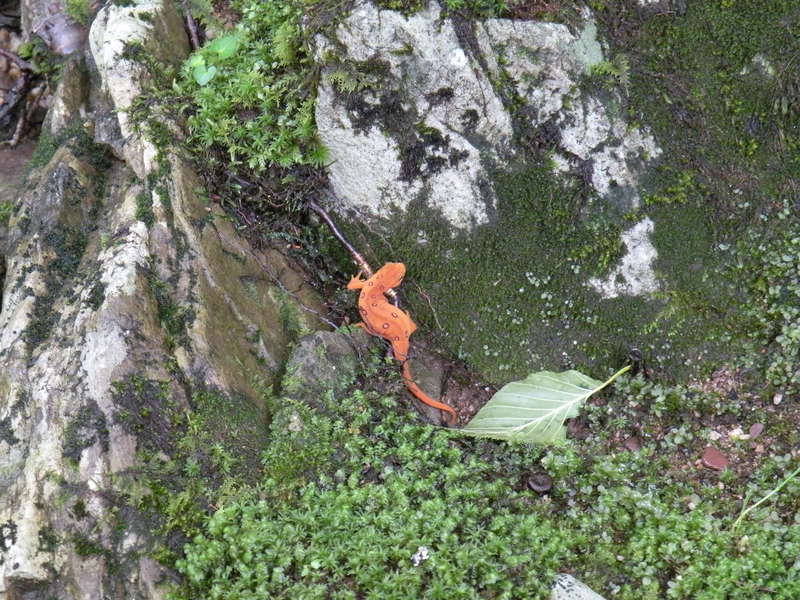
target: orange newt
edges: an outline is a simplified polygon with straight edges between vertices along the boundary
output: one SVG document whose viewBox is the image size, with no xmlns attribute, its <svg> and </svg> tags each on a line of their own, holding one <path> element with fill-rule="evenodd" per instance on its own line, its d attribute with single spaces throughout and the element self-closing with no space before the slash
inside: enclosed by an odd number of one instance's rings
<svg viewBox="0 0 800 600">
<path fill-rule="evenodd" d="M 391 343 L 394 357 L 403 363 L 403 379 L 410 392 L 425 404 L 449 413 L 448 419 L 451 424 L 455 422 L 457 415 L 450 406 L 432 399 L 414 382 L 407 362 L 411 335 L 416 329 L 416 325 L 406 313 L 389 303 L 385 295 L 390 289 L 396 287 L 401 283 L 406 271 L 404 263 L 387 263 L 371 277 L 365 280 L 358 275 L 352 278 L 346 288 L 353 290 L 361 290 L 358 301 L 358 306 L 363 322 L 357 324 L 373 335 L 383 337 Z"/>
</svg>

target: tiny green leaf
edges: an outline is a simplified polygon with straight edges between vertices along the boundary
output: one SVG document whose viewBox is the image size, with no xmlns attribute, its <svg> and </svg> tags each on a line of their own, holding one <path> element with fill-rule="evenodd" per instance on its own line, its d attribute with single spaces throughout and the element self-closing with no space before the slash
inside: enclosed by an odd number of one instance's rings
<svg viewBox="0 0 800 600">
<path fill-rule="evenodd" d="M 205 66 L 205 58 L 200 54 L 194 52 L 187 60 L 187 65 L 193 69 L 198 66 Z"/>
<path fill-rule="evenodd" d="M 236 34 L 231 34 L 217 39 L 210 43 L 206 48 L 209 52 L 215 53 L 220 60 L 224 60 L 235 55 L 240 45 L 241 37 L 238 33 Z"/>
<path fill-rule="evenodd" d="M 210 82 L 216 74 L 217 70 L 215 66 L 206 67 L 205 65 L 197 65 L 193 70 L 193 76 L 195 80 L 200 86 L 204 86 Z"/>
<path fill-rule="evenodd" d="M 461 431 L 468 435 L 512 441 L 540 443 L 551 443 L 565 440 L 565 419 L 577 416 L 580 407 L 589 397 L 611 383 L 620 375 L 630 369 L 630 365 L 620 370 L 605 382 L 598 381 L 575 370 L 558 373 L 544 371 L 531 374 L 525 380 L 510 383 L 500 389 Z"/>
</svg>

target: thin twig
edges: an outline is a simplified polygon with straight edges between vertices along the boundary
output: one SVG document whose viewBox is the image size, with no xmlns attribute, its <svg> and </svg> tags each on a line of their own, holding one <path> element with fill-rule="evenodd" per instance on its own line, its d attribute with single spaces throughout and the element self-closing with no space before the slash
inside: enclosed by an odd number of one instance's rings
<svg viewBox="0 0 800 600">
<path fill-rule="evenodd" d="M 190 38 L 190 43 L 193 52 L 200 48 L 201 44 L 200 43 L 196 22 L 191 14 L 188 12 L 186 17 L 187 29 L 189 30 Z"/>
<path fill-rule="evenodd" d="M 0 56 L 4 57 L 10 60 L 16 64 L 20 69 L 32 72 L 35 70 L 33 65 L 20 57 L 15 53 L 5 49 L 0 48 Z"/>
<path fill-rule="evenodd" d="M 338 325 L 324 316 L 318 311 L 305 304 L 296 293 L 290 291 L 280 279 L 278 275 L 272 271 L 266 260 L 264 260 L 254 252 L 253 255 L 256 260 L 267 274 L 274 284 L 281 288 L 283 292 L 291 296 L 299 305 L 301 309 L 316 316 L 320 320 L 331 326 L 335 330 L 338 326 Z"/>
<path fill-rule="evenodd" d="M 438 317 L 430 298 L 423 290 L 422 287 L 417 284 L 415 284 L 418 292 L 426 301 L 428 304 L 437 326 L 438 330 L 443 330 L 442 326 L 438 319 Z"/>
<path fill-rule="evenodd" d="M 339 230 L 329 214 L 322 208 L 312 200 L 308 200 L 309 207 L 320 215 L 329 227 L 334 235 L 345 247 L 351 254 L 354 260 L 367 278 L 372 277 L 374 273 L 368 263 L 363 257 L 349 242 Z M 395 289 L 389 289 L 384 293 L 389 296 L 392 302 L 395 306 L 399 306 L 399 299 Z"/>
<path fill-rule="evenodd" d="M 359 267 L 367 277 L 372 277 L 373 272 L 369 265 L 363 257 L 349 242 L 340 231 L 328 213 L 312 200 L 308 200 L 309 207 L 320 215 L 329 227 L 334 235 L 345 247 L 351 254 Z"/>
<path fill-rule="evenodd" d="M 25 98 L 28 88 L 29 78 L 27 73 L 23 71 L 14 86 L 4 99 L 4 104 L 0 108 L 0 122 L 15 109 L 18 103 Z"/>
</svg>

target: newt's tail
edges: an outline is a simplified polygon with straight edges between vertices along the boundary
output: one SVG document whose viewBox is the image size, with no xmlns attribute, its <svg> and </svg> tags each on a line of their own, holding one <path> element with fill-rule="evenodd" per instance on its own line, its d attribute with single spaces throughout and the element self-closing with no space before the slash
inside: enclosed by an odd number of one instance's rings
<svg viewBox="0 0 800 600">
<path fill-rule="evenodd" d="M 446 404 L 434 400 L 425 393 L 414 381 L 411 374 L 409 365 L 406 360 L 403 364 L 402 372 L 405 383 L 410 392 L 416 397 L 424 403 L 438 409 L 449 413 L 447 420 L 451 425 L 455 423 L 457 415 L 453 408 Z"/>
</svg>

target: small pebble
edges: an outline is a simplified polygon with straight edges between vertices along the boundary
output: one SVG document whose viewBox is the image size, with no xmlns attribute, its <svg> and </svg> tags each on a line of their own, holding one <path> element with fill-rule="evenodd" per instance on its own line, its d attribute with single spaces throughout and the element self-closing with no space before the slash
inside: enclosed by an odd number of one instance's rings
<svg viewBox="0 0 800 600">
<path fill-rule="evenodd" d="M 734 440 L 746 440 L 750 439 L 750 435 L 744 433 L 741 427 L 737 426 L 729 432 L 728 436 Z"/>
<path fill-rule="evenodd" d="M 541 494 L 548 492 L 552 487 L 552 480 L 550 476 L 545 473 L 538 473 L 531 476 L 527 481 L 527 485 L 531 490 Z"/>
<path fill-rule="evenodd" d="M 751 438 L 755 438 L 762 433 L 764 429 L 764 425 L 761 423 L 756 423 L 751 426 L 749 430 L 749 434 Z"/>
<path fill-rule="evenodd" d="M 628 451 L 633 452 L 640 450 L 642 446 L 641 441 L 637 436 L 630 436 L 624 441 L 623 445 Z"/>
<path fill-rule="evenodd" d="M 728 459 L 721 451 L 711 446 L 707 446 L 701 458 L 702 463 L 705 467 L 716 470 L 720 470 L 725 469 L 728 465 Z"/>
</svg>

